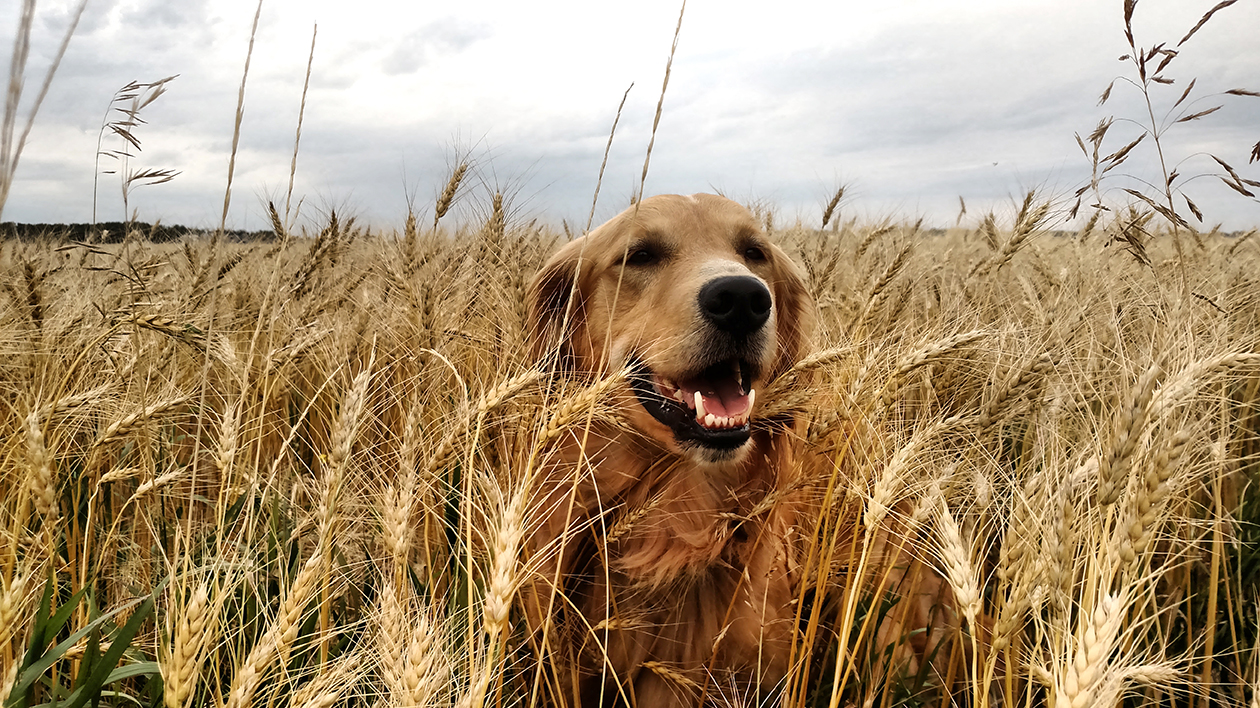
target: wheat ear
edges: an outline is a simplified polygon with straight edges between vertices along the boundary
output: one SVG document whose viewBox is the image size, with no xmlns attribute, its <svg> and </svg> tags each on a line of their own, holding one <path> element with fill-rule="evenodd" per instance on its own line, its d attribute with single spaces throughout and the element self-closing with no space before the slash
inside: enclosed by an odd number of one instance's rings
<svg viewBox="0 0 1260 708">
<path fill-rule="evenodd" d="M 1227 373 L 1239 368 L 1260 366 L 1260 352 L 1233 352 L 1222 355 L 1197 361 L 1184 369 L 1181 373 L 1164 384 L 1152 397 L 1150 404 L 1150 417 L 1158 419 L 1162 414 L 1180 403 L 1191 393 L 1196 390 L 1198 383 L 1219 374 Z"/>
<path fill-rule="evenodd" d="M 822 217 L 822 229 L 825 230 L 832 217 L 834 212 L 844 195 L 846 187 L 842 185 L 837 190 L 824 209 Z"/>
<path fill-rule="evenodd" d="M 758 392 L 759 407 L 757 413 L 759 419 L 774 418 L 800 409 L 802 405 L 814 398 L 814 393 L 801 386 L 801 382 L 813 372 L 849 356 L 854 349 L 850 346 L 841 346 L 817 352 L 806 357 L 778 376 L 766 386 L 763 391 Z"/>
<path fill-rule="evenodd" d="M 324 552 L 318 548 L 315 553 L 305 562 L 282 601 L 278 615 L 248 655 L 245 662 L 233 677 L 225 704 L 226 708 L 247 708 L 253 705 L 253 696 L 276 658 L 287 657 L 296 638 L 306 606 L 316 594 L 324 568 Z"/>
<path fill-rule="evenodd" d="M 525 507 L 531 496 L 532 487 L 528 482 L 518 486 L 503 511 L 492 544 L 492 564 L 482 611 L 484 633 L 487 638 L 486 650 L 479 676 L 474 682 L 470 693 L 471 705 L 480 706 L 485 704 L 486 691 L 489 687 L 488 678 L 498 674 L 497 666 L 503 654 L 509 627 L 509 617 L 518 582 L 518 557 L 524 534 L 524 521 Z"/>
<path fill-rule="evenodd" d="M 981 599 L 976 566 L 973 560 L 973 544 L 964 540 L 961 531 L 946 502 L 942 501 L 937 507 L 936 520 L 940 538 L 940 548 L 945 568 L 946 578 L 953 592 L 959 608 L 974 631 L 977 627 L 976 623 L 980 610 Z"/>
<path fill-rule="evenodd" d="M 354 380 L 342 402 L 341 411 L 331 438 L 331 445 L 324 473 L 324 484 L 317 512 L 319 543 L 313 554 L 303 565 L 282 602 L 279 614 L 251 651 L 242 667 L 233 678 L 226 704 L 227 708 L 244 708 L 252 704 L 253 696 L 266 673 L 277 658 L 286 661 L 296 639 L 304 611 L 310 600 L 326 582 L 325 571 L 332 552 L 331 548 L 338 525 L 338 505 L 353 442 L 359 428 L 366 401 L 368 385 L 372 376 L 370 363 Z"/>
<path fill-rule="evenodd" d="M 14 630 L 22 628 L 26 626 L 25 616 L 29 602 L 28 588 L 30 577 L 30 573 L 23 573 L 19 571 L 15 572 L 13 580 L 7 583 L 0 594 L 0 647 L 6 647 L 15 634 Z M 8 696 L 7 692 L 0 692 L 0 699 Z"/>
<path fill-rule="evenodd" d="M 411 630 L 402 675 L 401 687 L 410 706 L 434 705 L 444 698 L 443 693 L 449 683 L 449 668 L 442 653 L 441 638 L 426 611 L 422 610 L 410 616 Z"/>
<path fill-rule="evenodd" d="M 159 666 L 165 687 L 163 697 L 165 708 L 186 708 L 193 696 L 205 657 L 205 649 L 212 644 L 217 628 L 217 613 L 211 604 L 208 587 L 203 582 L 193 593 L 183 608 L 168 649 L 160 654 Z"/>
<path fill-rule="evenodd" d="M 887 288 L 908 263 L 909 257 L 914 247 L 913 241 L 902 248 L 885 269 L 874 285 L 867 299 L 863 309 L 854 320 L 849 329 L 850 333 L 864 331 L 882 303 L 887 299 Z"/>
<path fill-rule="evenodd" d="M 881 237 L 893 231 L 895 227 L 891 225 L 886 225 L 873 229 L 866 235 L 856 248 L 854 259 L 855 261 L 860 260 L 869 248 Z"/>
<path fill-rule="evenodd" d="M 1126 604 L 1122 595 L 1109 594 L 1101 599 L 1090 614 L 1082 613 L 1081 617 L 1084 627 L 1078 635 L 1070 663 L 1063 674 L 1057 678 L 1054 688 L 1055 708 L 1084 708 L 1095 705 L 1096 694 L 1104 679 L 1107 668 L 1106 664 L 1119 637 L 1120 626 L 1125 614 Z"/>
<path fill-rule="evenodd" d="M 37 407 L 25 417 L 25 430 L 27 461 L 29 472 L 28 485 L 37 510 L 50 525 L 59 517 L 58 495 L 55 462 L 47 447 L 43 426 Z"/>
<path fill-rule="evenodd" d="M 151 419 L 162 415 L 189 402 L 194 397 L 189 395 L 182 395 L 154 403 L 110 424 L 92 446 L 99 447 L 122 439 Z"/>
<path fill-rule="evenodd" d="M 402 603 L 400 588 L 389 580 L 385 580 L 379 594 L 379 607 L 377 619 L 378 629 L 379 662 L 382 675 L 395 700 L 401 703 L 403 694 L 402 679 L 404 668 L 406 641 L 404 636 L 407 620 Z"/>
<path fill-rule="evenodd" d="M 584 419 L 593 406 L 605 398 L 612 389 L 624 382 L 631 372 L 630 368 L 626 368 L 592 385 L 561 402 L 547 422 L 539 436 L 539 444 L 544 444 L 556 438 L 570 426 Z"/>
<path fill-rule="evenodd" d="M 449 463 L 455 454 L 458 441 L 477 420 L 483 419 L 491 412 L 541 378 L 543 374 L 537 370 L 530 370 L 505 381 L 494 387 L 481 397 L 466 420 L 455 426 L 439 443 L 421 471 L 420 478 L 426 478 Z"/>
<path fill-rule="evenodd" d="M 1150 367 L 1139 380 L 1129 404 L 1120 414 L 1108 450 L 1100 456 L 1098 476 L 1098 503 L 1105 507 L 1115 503 L 1123 490 L 1137 445 L 1145 428 L 1155 387 L 1163 369 L 1156 363 Z"/>
<path fill-rule="evenodd" d="M 355 653 L 338 660 L 330 666 L 322 668 L 320 674 L 295 691 L 290 697 L 288 705 L 297 708 L 330 708 L 339 701 L 344 693 L 354 686 L 362 675 L 360 669 L 362 662 L 359 655 Z"/>
<path fill-rule="evenodd" d="M 989 335 L 988 330 L 972 330 L 940 340 L 918 350 L 903 358 L 885 386 L 881 399 L 881 405 L 886 408 L 890 406 L 901 387 L 913 372 L 922 367 L 947 357 L 954 352 L 975 342 Z"/>
<path fill-rule="evenodd" d="M 1163 506 L 1171 491 L 1170 479 L 1176 470 L 1177 466 L 1191 439 L 1190 431 L 1183 429 L 1174 434 L 1153 460 L 1142 479 L 1133 498 L 1125 537 L 1121 541 L 1119 553 L 1122 560 L 1132 565 L 1136 563 L 1149 547 Z"/>
<path fill-rule="evenodd" d="M 454 201 L 456 195 L 463 180 L 467 173 L 469 166 L 467 162 L 460 162 L 456 167 L 435 204 L 435 215 L 433 227 L 436 231 L 440 219 L 446 215 Z"/>
<path fill-rule="evenodd" d="M 1053 358 L 1050 352 L 1044 352 L 1038 356 L 1025 368 L 1018 370 L 999 385 L 990 400 L 982 409 L 978 419 L 980 430 L 986 431 L 1003 419 L 1016 402 L 1038 385 L 1053 365 Z"/>
</svg>

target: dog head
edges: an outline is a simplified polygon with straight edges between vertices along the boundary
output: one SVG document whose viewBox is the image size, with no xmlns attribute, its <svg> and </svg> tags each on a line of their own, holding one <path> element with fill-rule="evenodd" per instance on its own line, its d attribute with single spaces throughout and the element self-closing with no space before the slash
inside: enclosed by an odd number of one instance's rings
<svg viewBox="0 0 1260 708">
<path fill-rule="evenodd" d="M 605 373 L 627 365 L 633 367 L 626 413 L 637 429 L 677 454 L 694 454 L 713 462 L 736 458 L 748 445 L 757 389 L 798 360 L 805 348 L 813 307 L 796 267 L 782 250 L 770 243 L 751 214 L 737 203 L 716 195 L 700 194 L 691 196 L 663 195 L 644 199 L 585 236 L 570 242 L 553 256 L 534 279 L 529 290 L 531 339 L 537 357 L 554 357 L 557 367 L 576 372 Z"/>
</svg>

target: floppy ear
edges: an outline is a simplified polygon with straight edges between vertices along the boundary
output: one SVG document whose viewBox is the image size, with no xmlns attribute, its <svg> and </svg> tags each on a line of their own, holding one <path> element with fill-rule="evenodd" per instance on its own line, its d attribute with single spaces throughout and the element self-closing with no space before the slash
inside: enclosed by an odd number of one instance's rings
<svg viewBox="0 0 1260 708">
<path fill-rule="evenodd" d="M 531 354 L 534 360 L 558 364 L 560 369 L 571 370 L 574 364 L 573 338 L 584 331 L 585 322 L 583 281 L 587 281 L 587 274 L 578 270 L 589 271 L 589 261 L 580 261 L 583 238 L 569 243 L 551 257 L 530 283 L 527 293 L 529 307 L 527 329 Z"/>
<path fill-rule="evenodd" d="M 816 306 L 807 289 L 798 267 L 784 251 L 776 246 L 771 246 L 774 256 L 773 280 L 770 284 L 775 302 L 778 349 L 771 377 L 776 376 L 788 369 L 806 355 L 810 347 L 816 318 Z"/>
</svg>

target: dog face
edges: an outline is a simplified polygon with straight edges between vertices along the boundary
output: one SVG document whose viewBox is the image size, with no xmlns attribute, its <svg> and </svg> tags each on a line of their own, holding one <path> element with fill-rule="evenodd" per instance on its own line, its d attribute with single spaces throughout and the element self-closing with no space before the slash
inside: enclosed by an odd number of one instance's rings
<svg viewBox="0 0 1260 708">
<path fill-rule="evenodd" d="M 669 450 L 713 462 L 737 458 L 748 444 L 758 388 L 797 360 L 806 345 L 808 296 L 795 266 L 782 250 L 770 243 L 751 214 L 737 203 L 716 195 L 702 194 L 689 196 L 665 195 L 647 198 L 556 253 L 535 278 L 530 287 L 531 338 L 538 357 L 557 356 L 561 369 L 602 374 L 630 364 L 632 371 L 625 412 L 637 429 Z"/>
</svg>

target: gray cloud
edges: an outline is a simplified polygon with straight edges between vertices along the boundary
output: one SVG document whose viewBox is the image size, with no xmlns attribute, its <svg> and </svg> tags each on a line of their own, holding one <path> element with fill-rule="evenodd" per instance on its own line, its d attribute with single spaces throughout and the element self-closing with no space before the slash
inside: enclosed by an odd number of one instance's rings
<svg viewBox="0 0 1260 708">
<path fill-rule="evenodd" d="M 685 26 L 646 185 L 650 192 L 721 189 L 735 197 L 772 199 L 785 214 L 817 219 L 818 203 L 839 180 L 852 184 L 850 211 L 952 223 L 961 194 L 973 213 L 1004 205 L 1024 188 L 1039 186 L 1058 194 L 1070 193 L 1089 173 L 1072 133 L 1087 133 L 1104 114 L 1135 115 L 1137 97 L 1118 88 L 1109 106 L 1095 107 L 1096 97 L 1122 66 L 1115 61 L 1123 41 L 1115 27 L 1076 26 L 1060 18 L 1023 19 L 1013 10 L 983 25 L 905 21 L 865 38 L 754 51 L 713 41 L 691 54 Z M 442 84 L 441 63 L 457 54 L 456 64 L 493 58 L 494 45 L 511 39 L 492 26 L 453 15 L 386 42 L 322 24 L 294 190 L 311 208 L 336 205 L 383 226 L 400 224 L 409 190 L 425 207 L 446 178 L 452 142 L 473 146 L 480 170 L 463 212 L 473 216 L 494 188 L 513 191 L 523 214 L 584 225 L 614 111 L 629 78 L 636 81 L 610 154 L 596 218 L 618 212 L 638 185 L 660 84 L 656 44 L 643 50 L 653 61 L 636 75 L 582 69 L 604 58 L 578 56 L 539 68 L 507 60 L 493 79 L 510 80 L 515 94 L 469 82 L 454 88 Z M 176 181 L 136 193 L 142 217 L 205 226 L 218 222 L 249 17 L 217 21 L 204 1 L 190 8 L 146 0 L 124 6 L 95 3 L 89 29 L 75 39 L 38 123 L 4 217 L 33 221 L 84 220 L 89 213 L 93 155 L 101 114 L 115 89 L 127 82 L 181 73 L 167 94 L 145 112 L 142 165 L 182 170 Z M 299 32 L 285 8 L 265 17 L 248 87 L 231 220 L 237 226 L 264 225 L 263 198 L 282 193 L 287 185 L 309 25 Z M 1175 126 L 1168 151 L 1177 158 L 1212 150 L 1248 173 L 1245 154 L 1260 136 L 1260 99 L 1237 99 L 1206 121 Z M 1247 86 L 1248 67 L 1260 64 L 1260 49 L 1227 36 L 1230 24 L 1195 51 L 1183 52 L 1176 77 L 1199 76 L 1202 91 Z M 1210 179 L 1190 185 L 1195 203 L 1238 226 L 1260 222 L 1260 211 Z M 1128 169 L 1139 178 L 1159 169 L 1149 154 L 1136 154 Z M 121 210 L 112 185 L 101 197 L 104 208 Z M 1133 127 L 1117 124 L 1115 149 Z M 1202 156 L 1185 164 L 1202 170 Z M 291 38 L 283 53 L 272 45 Z"/>
<path fill-rule="evenodd" d="M 208 14 L 208 0 L 180 0 L 176 3 L 169 0 L 140 0 L 134 6 L 122 12 L 119 21 L 133 32 L 142 32 L 149 31 L 178 33 L 177 37 L 185 41 L 192 39 L 186 32 L 207 26 Z"/>
<path fill-rule="evenodd" d="M 448 17 L 429 24 L 403 37 L 382 60 L 381 69 L 386 75 L 394 76 L 414 73 L 439 57 L 460 52 L 478 41 L 492 36 L 489 28 L 482 24 L 470 23 L 456 18 Z"/>
</svg>

